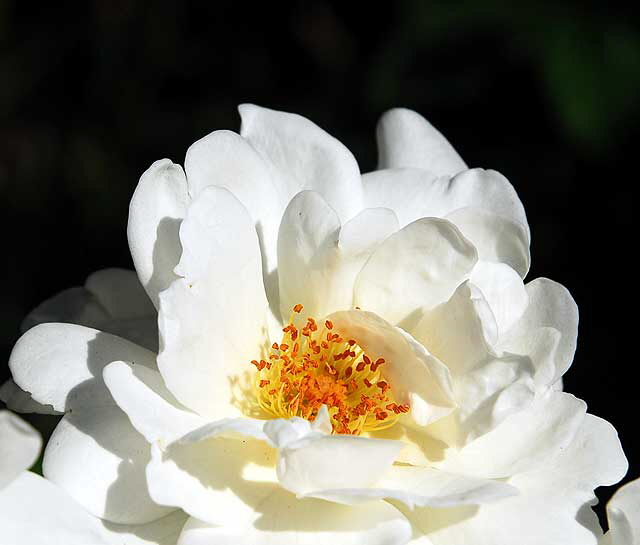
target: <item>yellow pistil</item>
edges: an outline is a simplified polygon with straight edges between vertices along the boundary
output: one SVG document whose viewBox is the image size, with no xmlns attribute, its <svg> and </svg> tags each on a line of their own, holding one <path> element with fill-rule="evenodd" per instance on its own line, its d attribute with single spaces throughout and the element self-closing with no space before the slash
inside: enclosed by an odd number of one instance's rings
<svg viewBox="0 0 640 545">
<path fill-rule="evenodd" d="M 402 413 L 408 412 L 410 406 L 396 404 L 390 385 L 385 379 L 381 370 L 386 362 L 383 358 L 374 359 L 365 354 L 355 340 L 343 338 L 334 328 L 333 323 L 327 319 L 320 328 L 314 318 L 309 317 L 305 326 L 299 329 L 295 326 L 292 313 L 289 323 L 283 330 L 284 334 L 281 343 L 274 343 L 266 359 L 251 361 L 257 370 L 254 382 L 257 402 L 263 411 L 273 418 L 287 418 L 298 416 L 313 422 L 323 404 L 328 406 L 334 433 L 357 435 L 367 432 L 385 429 L 393 425 Z M 293 307 L 294 313 L 300 313 L 303 307 L 299 303 Z"/>
</svg>

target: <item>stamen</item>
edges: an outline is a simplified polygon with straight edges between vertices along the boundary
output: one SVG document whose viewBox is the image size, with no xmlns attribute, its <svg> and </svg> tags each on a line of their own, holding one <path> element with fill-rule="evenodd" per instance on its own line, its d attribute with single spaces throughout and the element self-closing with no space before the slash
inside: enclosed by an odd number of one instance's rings
<svg viewBox="0 0 640 545">
<path fill-rule="evenodd" d="M 324 328 L 320 329 L 315 319 L 308 316 L 305 325 L 299 330 L 293 323 L 294 313 L 300 313 L 303 307 L 300 303 L 293 307 L 290 323 L 284 327 L 282 342 L 270 345 L 274 352 L 267 355 L 267 360 L 252 360 L 251 364 L 256 367 L 255 389 L 257 402 L 264 412 L 275 418 L 287 418 L 298 416 L 313 421 L 323 405 L 327 405 L 334 433 L 358 435 L 364 432 L 380 430 L 392 426 L 401 415 L 409 411 L 409 405 L 400 405 L 395 401 L 391 387 L 379 370 L 386 361 L 382 358 L 372 360 L 353 339 L 345 339 L 337 332 L 333 331 L 335 325 L 329 320 L 325 320 Z"/>
</svg>

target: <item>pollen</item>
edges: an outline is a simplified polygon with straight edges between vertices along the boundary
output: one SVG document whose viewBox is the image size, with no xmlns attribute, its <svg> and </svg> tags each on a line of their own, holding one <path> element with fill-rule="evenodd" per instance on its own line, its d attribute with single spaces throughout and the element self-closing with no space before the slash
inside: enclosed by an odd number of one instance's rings
<svg viewBox="0 0 640 545">
<path fill-rule="evenodd" d="M 355 340 L 340 335 L 330 320 L 320 323 L 310 316 L 302 328 L 294 326 L 293 313 L 299 314 L 304 307 L 299 303 L 294 308 L 289 322 L 284 328 L 281 342 L 272 344 L 269 355 L 264 359 L 250 361 L 255 368 L 255 389 L 257 403 L 265 414 L 272 418 L 290 418 L 296 415 L 313 422 L 323 404 L 328 407 L 334 433 L 354 435 L 385 429 L 395 424 L 401 415 L 409 411 L 409 405 L 397 403 L 390 384 L 384 377 L 384 369 L 389 364 L 382 358 L 375 359 L 365 353 Z"/>
</svg>

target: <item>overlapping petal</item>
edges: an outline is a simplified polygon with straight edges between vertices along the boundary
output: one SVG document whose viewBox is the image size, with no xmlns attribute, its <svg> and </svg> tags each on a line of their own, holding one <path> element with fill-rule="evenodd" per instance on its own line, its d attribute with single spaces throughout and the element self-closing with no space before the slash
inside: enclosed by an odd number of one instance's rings
<svg viewBox="0 0 640 545">
<path fill-rule="evenodd" d="M 455 150 L 442 134 L 418 113 L 404 108 L 395 108 L 385 113 L 379 120 L 376 133 L 379 153 L 378 165 L 380 169 L 400 167 L 415 167 L 427 170 L 437 175 L 453 175 L 468 168 Z"/>
<path fill-rule="evenodd" d="M 174 545 L 182 529 L 187 518 L 184 513 L 177 511 L 155 521 L 141 525 L 123 525 L 106 522 L 90 514 L 61 489 L 49 481 L 35 474 L 25 472 L 0 494 L 0 525 L 3 545 L 57 545 L 61 544 L 68 545 Z"/>
<path fill-rule="evenodd" d="M 352 154 L 344 145 L 313 123 L 299 115 L 272 110 L 249 104 L 244 104 L 239 107 L 242 122 L 240 134 L 261 154 L 270 165 L 273 178 L 279 180 L 284 185 L 288 200 L 300 191 L 309 190 L 318 192 L 337 213 L 343 223 L 354 216 L 362 209 L 362 184 L 358 165 Z"/>
<path fill-rule="evenodd" d="M 164 158 L 153 163 L 141 177 L 130 203 L 127 232 L 132 258 L 140 280 L 152 301 L 158 308 L 158 294 L 176 279 L 174 268 L 180 259 L 181 249 L 178 233 L 180 225 L 190 200 L 185 174 L 181 167 Z"/>
<path fill-rule="evenodd" d="M 104 385 L 102 374 L 103 367 L 114 360 L 122 360 L 151 368 L 155 368 L 155 354 L 127 340 L 90 328 L 72 324 L 46 323 L 30 329 L 18 340 L 11 354 L 9 364 L 15 381 L 18 386 L 31 394 L 34 400 L 62 412 L 83 407 L 96 407 L 113 404 L 111 397 Z"/>
<path fill-rule="evenodd" d="M 84 407 L 65 415 L 55 429 L 46 447 L 43 462 L 44 476 L 64 489 L 76 501 L 94 515 L 115 523 L 128 524 L 141 524 L 156 520 L 170 513 L 173 509 L 158 505 L 150 498 L 145 479 L 145 470 L 149 457 L 149 444 L 131 425 L 126 415 L 116 406 L 95 408 Z"/>
<path fill-rule="evenodd" d="M 633 545 L 640 540 L 640 479 L 627 483 L 616 492 L 607 505 L 607 517 L 609 525 L 609 530 L 600 542 L 600 545 Z"/>
<path fill-rule="evenodd" d="M 24 471 L 31 467 L 39 455 L 42 444 L 42 440 L 38 432 L 22 419 L 8 411 L 1 410 L 0 417 L 0 490 L 10 483 Z"/>
<path fill-rule="evenodd" d="M 280 308 L 283 322 L 287 323 L 293 305 L 303 304 L 303 310 L 298 319 L 302 321 L 308 315 L 320 318 L 334 311 L 350 308 L 353 304 L 355 279 L 369 257 L 382 242 L 399 228 L 394 213 L 387 209 L 366 209 L 342 226 L 337 214 L 317 192 L 303 191 L 294 197 L 285 211 L 280 228 L 278 247 L 278 256 L 280 291 Z"/>
<path fill-rule="evenodd" d="M 476 250 L 451 222 L 434 218 L 424 218 L 415 221 L 389 237 L 374 251 L 356 279 L 354 299 L 355 305 L 384 317 L 390 322 L 396 324 L 405 321 L 415 321 L 423 308 L 431 308 L 447 300 L 470 273 L 477 260 Z"/>
<path fill-rule="evenodd" d="M 162 344 L 158 360 L 159 369 L 169 390 L 183 404 L 206 418 L 215 419 L 239 414 L 241 410 L 234 402 L 234 389 L 245 376 L 249 361 L 260 356 L 268 339 L 267 322 L 268 305 L 264 290 L 259 242 L 253 223 L 245 208 L 228 190 L 212 186 L 202 191 L 189 208 L 180 231 L 183 253 L 176 271 L 182 276 L 160 295 L 161 307 L 159 323 Z"/>
<path fill-rule="evenodd" d="M 363 543 L 370 545 L 405 545 L 411 537 L 411 527 L 407 520 L 396 508 L 384 502 L 363 506 L 347 506 L 310 498 L 299 499 L 283 489 L 273 492 L 260 506 L 253 521 L 244 523 L 231 519 L 219 526 L 205 523 L 193 518 L 185 525 L 177 545 L 207 545 L 214 543 L 221 545 L 313 545 L 320 543 L 333 543 L 341 545 L 359 545 Z"/>
</svg>

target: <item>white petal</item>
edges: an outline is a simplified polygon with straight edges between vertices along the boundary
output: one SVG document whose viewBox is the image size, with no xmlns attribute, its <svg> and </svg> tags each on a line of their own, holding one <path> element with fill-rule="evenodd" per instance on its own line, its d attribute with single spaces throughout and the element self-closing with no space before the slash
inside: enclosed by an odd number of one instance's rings
<svg viewBox="0 0 640 545">
<path fill-rule="evenodd" d="M 308 120 L 298 115 L 271 110 L 244 103 L 239 109 L 242 120 L 241 133 L 273 167 L 273 177 L 284 181 L 290 198 L 298 192 L 306 189 L 318 192 L 338 214 L 342 222 L 348 220 L 362 209 L 362 185 L 358 165 L 352 154 L 337 140 Z"/>
<path fill-rule="evenodd" d="M 224 525 L 233 521 L 243 522 L 253 520 L 256 510 L 271 495 L 280 488 L 275 471 L 276 451 L 265 442 L 247 437 L 241 440 L 218 434 L 198 441 L 187 440 L 175 442 L 164 452 L 156 445 L 152 446 L 152 459 L 147 469 L 147 479 L 150 493 L 154 500 L 162 504 L 180 507 L 190 515 L 213 524 Z"/>
<path fill-rule="evenodd" d="M 113 268 L 98 271 L 90 275 L 85 282 L 85 287 L 87 291 L 94 295 L 113 319 L 130 319 L 150 317 L 155 315 L 155 310 L 149 298 L 143 288 L 136 274 L 130 270 Z"/>
<path fill-rule="evenodd" d="M 112 405 L 113 401 L 103 382 L 102 373 L 104 366 L 114 360 L 122 360 L 149 367 L 155 367 L 155 354 L 124 339 L 86 327 L 71 324 L 47 323 L 32 328 L 19 339 L 11 354 L 9 364 L 15 381 L 18 386 L 32 395 L 37 402 L 51 406 L 58 411 L 67 411 L 74 408 L 107 405 Z"/>
<path fill-rule="evenodd" d="M 499 349 L 514 353 L 527 355 L 532 348 L 538 344 L 542 328 L 552 328 L 558 331 L 561 335 L 558 345 L 554 347 L 548 342 L 544 343 L 549 349 L 553 348 L 553 355 L 555 370 L 547 384 L 553 384 L 562 376 L 571 365 L 577 344 L 578 322 L 578 309 L 572 297 L 564 287 L 557 283 L 545 278 L 538 278 L 527 284 L 526 289 L 530 303 L 523 315 L 500 341 Z"/>
<path fill-rule="evenodd" d="M 491 263 L 484 261 L 479 261 L 472 272 L 470 279 L 472 283 L 480 289 L 491 310 L 496 322 L 498 338 L 506 332 L 522 317 L 529 303 L 529 297 L 520 276 L 510 266 L 499 263 Z"/>
<path fill-rule="evenodd" d="M 467 169 L 467 166 L 444 136 L 424 118 L 414 111 L 402 108 L 395 108 L 385 113 L 379 120 L 376 133 L 378 145 L 379 158 L 378 162 L 379 168 L 410 167 L 424 168 L 438 175 L 447 174 L 452 175 Z"/>
<path fill-rule="evenodd" d="M 183 408 L 166 388 L 161 376 L 157 371 L 140 366 L 131 365 L 124 362 L 113 362 L 105 367 L 103 374 L 105 383 L 119 407 L 126 413 L 135 429 L 145 437 L 150 444 L 160 440 L 166 444 L 205 424 L 206 420 Z"/>
<path fill-rule="evenodd" d="M 412 313 L 422 308 L 431 308 L 448 299 L 471 271 L 477 260 L 475 248 L 463 237 L 455 226 L 447 221 L 434 218 L 426 218 L 413 222 L 385 240 L 368 260 L 357 278 L 355 290 L 355 305 L 376 313 L 392 323 L 398 323 L 410 317 Z"/>
<path fill-rule="evenodd" d="M 466 238 L 470 240 L 477 250 L 480 260 L 495 263 L 503 263 L 515 270 L 523 279 L 526 275 L 530 265 L 529 236 L 525 227 L 521 224 L 509 219 L 500 216 L 486 209 L 471 207 L 456 210 L 446 215 L 446 218 L 457 226 Z"/>
<path fill-rule="evenodd" d="M 409 403 L 411 409 L 409 414 L 417 425 L 424 426 L 445 416 L 453 410 L 454 404 L 449 373 L 446 367 L 429 353 L 416 340 L 399 328 L 394 327 L 384 320 L 372 313 L 363 311 L 342 311 L 329 316 L 335 327 L 341 334 L 354 339 L 372 359 L 384 358 L 386 362 L 383 368 L 383 375 L 390 385 L 398 403 Z"/>
<path fill-rule="evenodd" d="M 345 487 L 333 490 L 313 491 L 311 496 L 347 504 L 370 502 L 377 499 L 392 499 L 403 503 L 412 510 L 415 506 L 446 507 L 493 502 L 519 493 L 516 488 L 504 482 L 447 473 L 433 468 L 408 466 L 393 466 L 373 487 L 349 490 Z"/>
<path fill-rule="evenodd" d="M 5 403 L 8 409 L 18 413 L 34 413 L 41 414 L 58 415 L 62 413 L 53 409 L 50 405 L 44 405 L 35 401 L 28 392 L 26 392 L 17 386 L 13 380 L 9 379 L 0 386 L 0 400 Z"/>
<path fill-rule="evenodd" d="M 149 496 L 145 479 L 145 468 L 149 458 L 149 446 L 145 439 L 134 430 L 126 416 L 119 408 L 113 406 L 94 409 L 85 408 L 65 415 L 56 428 L 45 450 L 43 469 L 45 477 L 63 488 L 79 503 L 94 515 L 116 523 L 137 524 L 153 521 L 169 513 L 171 509 L 155 504 Z"/>
<path fill-rule="evenodd" d="M 185 162 L 185 169 L 191 197 L 196 198 L 204 188 L 211 186 L 218 186 L 229 190 L 247 209 L 255 225 L 261 244 L 266 285 L 270 274 L 277 266 L 277 237 L 282 213 L 289 199 L 289 193 L 278 178 L 273 179 L 266 163 L 253 147 L 242 137 L 232 131 L 220 130 L 212 133 L 194 143 L 187 151 Z M 272 287 L 276 290 L 270 296 L 277 297 L 277 283 Z"/>
<path fill-rule="evenodd" d="M 457 452 L 447 457 L 440 465 L 444 470 L 487 478 L 501 478 L 511 476 L 539 465 L 563 451 L 573 440 L 584 419 L 587 404 L 568 394 L 560 392 L 549 392 L 544 396 L 539 398 L 522 410 L 505 419 L 499 426 L 469 443 Z"/>
<path fill-rule="evenodd" d="M 452 178 L 448 176 L 437 176 L 423 169 L 401 169 L 379 170 L 362 176 L 365 195 L 365 207 L 389 207 L 397 214 L 401 227 L 423 217 L 444 217 L 456 210 L 468 207 L 483 209 L 516 224 L 524 226 L 528 236 L 529 230 L 524 209 L 513 187 L 505 177 L 493 170 L 473 169 L 461 172 Z"/>
<path fill-rule="evenodd" d="M 97 271 L 88 277 L 84 287 L 76 287 L 68 289 L 47 300 L 34 309 L 24 320 L 21 329 L 25 331 L 41 323 L 54 322 L 72 323 L 89 327 L 120 336 L 144 347 L 157 352 L 158 339 L 157 330 L 157 313 L 134 271 L 111 268 Z"/>
<path fill-rule="evenodd" d="M 0 410 L 0 490 L 16 478 L 22 472 L 31 467 L 38 457 L 42 444 L 41 437 L 35 429 L 22 419 L 6 410 Z"/>
<path fill-rule="evenodd" d="M 325 316 L 325 301 L 335 288 L 332 284 L 333 272 L 339 260 L 338 239 L 340 228 L 340 220 L 336 213 L 317 192 L 305 191 L 297 194 L 289 204 L 283 215 L 278 238 L 278 257 L 281 313 L 282 319 L 286 323 L 294 305 L 303 304 L 305 314 L 321 317 Z M 352 295 L 347 286 L 339 285 L 335 287 L 341 291 L 334 297 L 338 301 L 350 306 Z"/>
<path fill-rule="evenodd" d="M 111 318 L 106 309 L 98 300 L 96 296 L 88 291 L 85 287 L 74 287 L 65 290 L 46 300 L 39 305 L 28 314 L 21 324 L 21 331 L 25 332 L 36 325 L 49 322 L 56 322 L 73 323 L 96 328 L 109 321 Z"/>
<path fill-rule="evenodd" d="M 411 527 L 397 509 L 385 502 L 379 502 L 364 506 L 346 506 L 308 498 L 300 500 L 287 491 L 280 490 L 269 497 L 261 506 L 253 523 L 243 524 L 230 520 L 220 526 L 213 526 L 191 519 L 186 525 L 179 540 L 178 545 L 291 545 L 313 545 L 328 543 L 339 545 L 405 545 L 411 537 Z"/>
<path fill-rule="evenodd" d="M 185 277 L 176 281 L 160 295 L 161 307 L 159 318 L 162 346 L 158 359 L 158 366 L 169 389 L 181 403 L 207 418 L 216 419 L 239 414 L 240 409 L 232 404 L 234 396 L 232 378 L 241 378 L 249 372 L 251 359 L 259 358 L 267 338 L 267 300 L 264 292 L 259 242 L 252 221 L 243 205 L 227 190 L 211 186 L 202 191 L 190 206 L 180 231 L 183 253 L 176 271 Z"/>
<path fill-rule="evenodd" d="M 424 311 L 421 319 L 411 331 L 415 338 L 425 346 L 427 350 L 445 364 L 454 376 L 462 376 L 493 354 L 491 346 L 497 336 L 497 328 L 493 314 L 483 296 L 476 287 L 467 282 L 458 287 L 449 300 L 430 310 Z"/>
<path fill-rule="evenodd" d="M 610 530 L 607 534 L 606 541 L 601 545 L 632 545 L 637 544 L 640 539 L 640 479 L 630 482 L 618 489 L 607 505 L 607 516 Z"/>
<path fill-rule="evenodd" d="M 520 495 L 494 503 L 482 505 L 477 509 L 462 508 L 438 510 L 426 509 L 405 513 L 421 532 L 425 534 L 433 545 L 449 545 L 453 543 L 471 543 L 479 545 L 510 545 L 514 543 L 525 545 L 596 545 L 600 530 L 589 507 L 594 503 L 593 489 L 598 486 L 613 484 L 624 475 L 627 465 L 614 429 L 607 422 L 587 414 L 573 440 L 563 448 L 549 454 L 536 469 L 516 476 L 508 481 L 520 491 Z M 521 440 L 516 434 L 512 439 Z"/>
<path fill-rule="evenodd" d="M 303 304 L 303 313 L 297 318 L 303 322 L 307 315 L 319 318 L 337 310 L 343 310 L 352 306 L 355 279 L 367 259 L 379 244 L 397 228 L 397 219 L 389 209 L 367 209 L 341 227 L 339 217 L 318 193 L 304 190 L 294 197 L 285 211 L 279 231 L 278 250 L 281 314 L 284 322 L 288 321 L 293 305 Z"/>
<path fill-rule="evenodd" d="M 180 258 L 181 249 L 178 232 L 181 221 L 185 214 L 189 199 L 186 180 L 183 169 L 166 158 L 153 163 L 141 177 L 130 203 L 127 233 L 132 256 L 139 278 L 154 304 L 158 307 L 158 293 L 167 287 L 176 277 L 173 271 Z"/>
<path fill-rule="evenodd" d="M 391 466 L 403 446 L 402 442 L 341 435 L 320 435 L 304 437 L 280 449 L 277 470 L 279 480 L 283 487 L 300 496 L 319 490 L 341 488 L 364 488 L 372 486 Z"/>
<path fill-rule="evenodd" d="M 459 377 L 454 383 L 455 398 L 458 404 L 457 417 L 457 434 L 452 444 L 461 445 L 482 435 L 493 429 L 509 416 L 523 409 L 533 401 L 535 395 L 534 378 L 535 370 L 528 357 L 507 355 L 500 358 L 489 358 L 473 370 Z M 442 436 L 443 440 L 449 439 Z"/>
<path fill-rule="evenodd" d="M 175 545 L 178 536 L 184 524 L 186 517 L 182 512 L 178 511 L 151 523 L 140 525 L 119 525 L 103 521 L 87 512 L 61 489 L 50 482 L 32 473 L 24 473 L 0 494 L 0 525 L 3 545 Z"/>
</svg>

